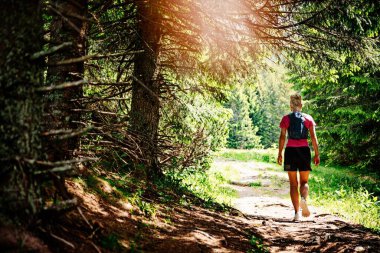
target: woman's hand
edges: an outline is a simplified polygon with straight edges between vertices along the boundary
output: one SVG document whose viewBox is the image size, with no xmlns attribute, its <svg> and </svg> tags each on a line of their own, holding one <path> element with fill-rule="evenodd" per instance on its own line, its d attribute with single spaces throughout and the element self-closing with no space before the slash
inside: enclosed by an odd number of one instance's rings
<svg viewBox="0 0 380 253">
<path fill-rule="evenodd" d="M 281 131 L 279 139 L 279 146 L 277 162 L 280 165 L 282 165 L 283 158 L 282 156 L 282 152 L 284 147 L 286 136 L 287 129 L 285 128 L 281 128 Z"/>
<path fill-rule="evenodd" d="M 278 153 L 277 163 L 280 165 L 282 165 L 282 160 L 283 160 L 281 152 L 279 155 Z"/>
<path fill-rule="evenodd" d="M 319 154 L 316 154 L 314 157 L 314 163 L 317 167 L 320 163 L 320 159 Z"/>
<path fill-rule="evenodd" d="M 313 147 L 314 151 L 314 163 L 317 167 L 320 163 L 320 160 L 318 148 L 318 141 L 316 136 L 315 127 L 315 126 L 309 128 Z"/>
</svg>

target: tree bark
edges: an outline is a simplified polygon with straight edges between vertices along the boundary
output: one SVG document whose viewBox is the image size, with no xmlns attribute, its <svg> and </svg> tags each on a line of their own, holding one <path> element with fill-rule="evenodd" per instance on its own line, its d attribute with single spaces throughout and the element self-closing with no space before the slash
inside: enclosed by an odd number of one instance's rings
<svg viewBox="0 0 380 253">
<path fill-rule="evenodd" d="M 41 130 L 39 126 L 42 119 L 42 113 L 43 109 L 41 96 L 36 92 L 36 88 L 43 83 L 43 63 L 41 59 L 32 60 L 32 54 L 42 51 L 42 33 L 41 2 L 37 0 L 0 0 L 0 14 L 2 18 L 0 28 L 0 36 L 1 40 L 0 47 L 0 209 L 2 214 L 0 220 L 6 217 L 18 223 L 28 222 L 39 209 L 41 205 L 39 194 L 40 186 L 37 182 L 34 173 L 38 167 L 32 161 L 40 159 L 42 155 L 40 135 Z"/>
<path fill-rule="evenodd" d="M 130 119 L 130 129 L 141 136 L 142 140 L 140 144 L 142 151 L 141 161 L 148 175 L 160 175 L 161 173 L 158 163 L 157 152 L 158 145 L 157 144 L 160 107 L 159 94 L 160 87 L 159 76 L 159 45 L 161 37 L 161 33 L 160 14 L 157 5 L 152 4 L 153 1 L 137 1 L 137 11 L 138 25 L 137 30 L 138 34 L 137 38 L 136 50 L 141 50 L 144 52 L 136 55 L 134 61 L 134 73 L 132 87 L 132 97 Z"/>
<path fill-rule="evenodd" d="M 53 86 L 68 82 L 75 82 L 83 79 L 84 75 L 84 61 L 62 64 L 62 62 L 70 59 L 82 57 L 86 54 L 86 42 L 87 22 L 83 19 L 87 17 L 88 0 L 53 0 L 50 9 L 53 15 L 53 19 L 50 26 L 51 36 L 51 47 L 70 41 L 72 45 L 57 52 L 49 57 L 48 62 L 47 82 Z M 81 85 L 59 90 L 54 90 L 47 95 L 47 101 L 45 110 L 46 114 L 45 127 L 46 131 L 59 130 L 74 131 L 80 127 L 76 122 L 80 120 L 80 114 L 72 111 L 82 107 L 78 101 L 83 97 L 83 90 Z M 46 150 L 49 161 L 55 161 L 72 160 L 80 145 L 80 136 L 61 139 L 56 136 L 50 136 L 47 142 Z"/>
</svg>

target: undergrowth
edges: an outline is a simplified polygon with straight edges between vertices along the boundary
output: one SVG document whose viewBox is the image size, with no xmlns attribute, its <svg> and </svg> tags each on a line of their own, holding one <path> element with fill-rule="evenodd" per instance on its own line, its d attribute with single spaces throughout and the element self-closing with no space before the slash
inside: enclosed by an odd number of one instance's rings
<svg viewBox="0 0 380 253">
<path fill-rule="evenodd" d="M 85 182 L 88 189 L 96 193 L 105 200 L 111 203 L 116 203 L 120 201 L 126 201 L 133 205 L 137 207 L 142 214 L 147 217 L 154 217 L 156 213 L 157 209 L 156 205 L 151 201 L 147 200 L 144 196 L 146 193 L 145 189 L 145 185 L 140 181 L 130 177 L 126 175 L 121 175 L 115 174 L 113 177 L 111 172 L 109 176 L 98 176 L 90 175 L 84 179 Z"/>
<path fill-rule="evenodd" d="M 180 204 L 185 205 L 190 205 L 190 202 L 195 200 L 184 197 L 189 193 L 200 200 L 201 200 L 198 204 L 210 209 L 221 209 L 225 210 L 229 208 L 233 199 L 236 197 L 236 192 L 228 186 L 228 177 L 220 171 L 212 170 L 184 170 L 180 172 L 170 172 L 166 174 L 166 180 L 163 184 L 163 187 L 177 189 L 177 193 L 184 194 L 180 201 Z"/>
<path fill-rule="evenodd" d="M 135 178 L 129 174 L 117 173 L 107 173 L 107 176 L 100 176 L 90 175 L 84 178 L 83 181 L 88 189 L 96 193 L 105 200 L 115 203 L 123 199 L 139 209 L 142 214 L 149 218 L 155 216 L 157 209 L 157 205 L 161 204 L 178 203 L 185 207 L 191 207 L 191 205 L 199 205 L 209 209 L 220 210 L 228 210 L 231 206 L 231 202 L 236 196 L 236 192 L 228 186 L 228 179 L 231 178 L 231 171 L 220 168 L 220 169 L 210 168 L 212 169 L 187 169 L 179 171 L 167 171 L 164 177 L 153 179 L 149 182 Z"/>
<path fill-rule="evenodd" d="M 376 232 L 380 233 L 380 203 L 379 198 L 380 194 L 379 181 L 375 176 L 371 177 L 366 174 L 346 168 L 336 167 L 330 167 L 321 166 L 313 170 L 313 171 L 309 181 L 311 186 L 311 190 L 310 194 L 315 205 L 320 206 L 329 211 L 343 216 L 351 221 L 364 225 L 366 227 L 374 229 Z"/>
<path fill-rule="evenodd" d="M 269 253 L 269 252 L 268 248 L 264 245 L 262 239 L 253 235 L 252 234 L 249 241 L 252 248 L 247 251 L 247 253 Z"/>
<path fill-rule="evenodd" d="M 113 251 L 119 251 L 119 253 L 122 249 L 122 246 L 120 245 L 118 236 L 116 234 L 112 233 L 108 235 L 101 238 L 101 244 L 103 248 Z"/>
<path fill-rule="evenodd" d="M 380 180 L 378 175 L 364 170 L 356 170 L 348 167 L 332 166 L 327 166 L 321 165 L 317 167 L 313 166 L 313 170 L 310 175 L 309 183 L 310 189 L 310 199 L 312 205 L 319 206 L 328 211 L 341 216 L 353 222 L 361 224 L 366 227 L 374 230 L 375 232 L 380 233 Z M 216 154 L 220 157 L 233 160 L 247 162 L 252 160 L 275 163 L 276 161 L 277 150 L 269 149 L 271 150 L 225 150 Z M 278 171 L 282 171 L 282 166 L 276 166 Z"/>
</svg>

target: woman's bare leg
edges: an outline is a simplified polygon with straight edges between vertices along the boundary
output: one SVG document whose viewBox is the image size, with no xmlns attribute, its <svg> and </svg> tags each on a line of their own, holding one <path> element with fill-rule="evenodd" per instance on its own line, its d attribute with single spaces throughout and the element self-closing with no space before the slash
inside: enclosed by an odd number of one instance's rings
<svg viewBox="0 0 380 253">
<path fill-rule="evenodd" d="M 300 193 L 302 197 L 306 199 L 308 195 L 309 190 L 308 181 L 310 171 L 300 171 Z"/>
<path fill-rule="evenodd" d="M 298 213 L 299 209 L 299 197 L 298 184 L 297 175 L 297 171 L 288 171 L 288 174 L 290 186 L 290 195 L 294 208 L 295 212 Z"/>
<path fill-rule="evenodd" d="M 309 188 L 308 183 L 309 171 L 300 171 L 300 181 L 301 185 L 300 188 L 301 198 L 302 196 L 300 205 L 302 209 L 302 216 L 306 217 L 310 216 L 310 212 L 307 204 L 306 199 L 308 195 Z"/>
</svg>

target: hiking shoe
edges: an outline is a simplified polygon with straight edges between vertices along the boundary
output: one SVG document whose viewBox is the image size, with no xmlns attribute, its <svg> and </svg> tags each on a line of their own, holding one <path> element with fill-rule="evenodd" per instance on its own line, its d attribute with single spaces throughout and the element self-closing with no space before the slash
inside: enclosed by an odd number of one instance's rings
<svg viewBox="0 0 380 253">
<path fill-rule="evenodd" d="M 300 221 L 300 216 L 298 212 L 296 213 L 295 214 L 293 220 L 295 222 L 296 222 Z"/>
<path fill-rule="evenodd" d="M 302 210 L 302 215 L 303 217 L 307 217 L 310 216 L 310 212 L 307 205 L 306 199 L 303 197 L 301 197 L 300 206 Z"/>
</svg>

